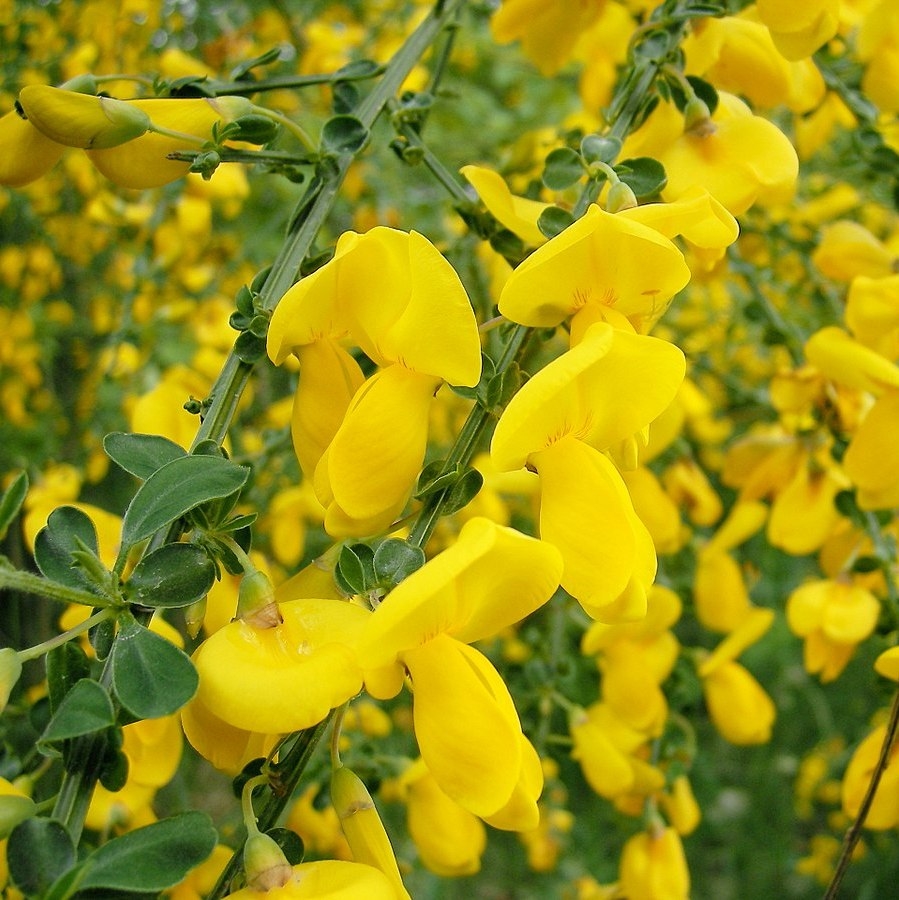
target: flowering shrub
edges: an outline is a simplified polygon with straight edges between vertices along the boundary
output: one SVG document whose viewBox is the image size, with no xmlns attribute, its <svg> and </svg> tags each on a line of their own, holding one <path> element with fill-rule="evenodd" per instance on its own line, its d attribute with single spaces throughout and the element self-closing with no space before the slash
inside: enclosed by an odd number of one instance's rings
<svg viewBox="0 0 899 900">
<path fill-rule="evenodd" d="M 154 5 L 87 0 L 71 4 L 0 4 L 5 61 L 0 126 L 0 539 L 0 732 L 0 887 L 8 897 L 280 898 L 513 896 L 665 900 L 698 897 L 888 895 L 896 880 L 899 589 L 897 585 L 899 389 L 899 90 L 895 77 L 899 16 L 892 3 L 587 0 L 468 0 Z"/>
</svg>

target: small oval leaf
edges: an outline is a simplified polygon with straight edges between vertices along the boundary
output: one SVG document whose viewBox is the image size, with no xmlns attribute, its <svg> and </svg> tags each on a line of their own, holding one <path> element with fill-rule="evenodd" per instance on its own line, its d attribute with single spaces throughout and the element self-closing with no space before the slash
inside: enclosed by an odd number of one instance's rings
<svg viewBox="0 0 899 900">
<path fill-rule="evenodd" d="M 355 153 L 362 149 L 369 140 L 369 131 L 361 121 L 352 115 L 336 115 L 324 123 L 321 135 L 321 143 L 324 150 L 330 153 Z"/>
<path fill-rule="evenodd" d="M 394 585 L 398 584 L 424 564 L 426 558 L 424 552 L 421 548 L 411 545 L 404 540 L 390 538 L 380 544 L 374 554 L 374 566 L 376 575 L 380 583 Z"/>
<path fill-rule="evenodd" d="M 140 434 L 114 432 L 106 435 L 103 441 L 104 450 L 109 457 L 124 470 L 144 481 L 164 465 L 178 458 L 188 455 L 186 451 L 174 442 L 160 435 Z"/>
<path fill-rule="evenodd" d="M 87 549 L 96 553 L 98 549 L 96 529 L 88 515 L 73 506 L 62 506 L 51 512 L 45 527 L 39 531 L 35 540 L 35 561 L 42 574 L 48 578 L 71 587 L 89 590 L 99 594 L 99 590 L 90 580 L 83 569 L 74 567 L 75 559 L 73 554 Z"/>
<path fill-rule="evenodd" d="M 537 225 L 539 229 L 546 237 L 551 239 L 559 234 L 574 222 L 574 217 L 569 211 L 561 209 L 560 207 L 550 206 L 543 210 L 538 219 Z"/>
<path fill-rule="evenodd" d="M 187 606 L 204 596 L 211 588 L 215 579 L 215 565 L 206 552 L 196 545 L 183 543 L 170 543 L 141 558 L 124 587 L 124 596 L 127 601 L 147 607 L 170 608 Z"/>
<path fill-rule="evenodd" d="M 113 725 L 115 721 L 115 711 L 109 694 L 98 682 L 88 678 L 83 678 L 75 683 L 62 700 L 38 741 L 38 749 L 42 750 L 62 741 L 82 735 L 97 732 Z"/>
<path fill-rule="evenodd" d="M 195 668 L 186 654 L 169 641 L 139 624 L 131 616 L 123 616 L 123 623 L 111 652 L 113 689 L 123 707 L 137 719 L 157 718 L 174 713 L 190 700 L 198 687 L 198 677 Z"/>
<path fill-rule="evenodd" d="M 554 191 L 563 190 L 571 186 L 584 176 L 585 170 L 582 158 L 576 151 L 566 147 L 561 147 L 550 152 L 545 161 L 542 179 L 545 186 L 549 189 Z"/>
<path fill-rule="evenodd" d="M 193 509 L 209 501 L 230 496 L 242 488 L 249 477 L 250 470 L 221 457 L 202 455 L 189 455 L 172 460 L 153 473 L 136 492 L 124 516 L 120 563 L 131 546 L 147 538 Z"/>
<path fill-rule="evenodd" d="M 6 850 L 10 880 L 25 896 L 39 896 L 45 893 L 55 881 L 76 863 L 76 851 L 69 833 L 59 821 L 34 816 L 16 826 L 10 835 Z"/>
</svg>

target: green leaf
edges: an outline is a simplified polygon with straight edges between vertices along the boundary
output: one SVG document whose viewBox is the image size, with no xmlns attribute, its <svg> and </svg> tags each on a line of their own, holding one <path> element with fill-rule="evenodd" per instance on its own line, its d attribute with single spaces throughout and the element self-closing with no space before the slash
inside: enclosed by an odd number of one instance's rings
<svg viewBox="0 0 899 900">
<path fill-rule="evenodd" d="M 112 677 L 113 689 L 123 707 L 137 719 L 150 719 L 172 714 L 182 707 L 196 693 L 198 678 L 195 668 L 186 654 L 166 639 L 139 624 L 130 616 L 123 616 L 123 623 L 111 652 Z"/>
<path fill-rule="evenodd" d="M 667 183 L 667 177 L 663 165 L 655 159 L 648 157 L 640 157 L 623 161 L 614 167 L 620 179 L 632 189 L 638 200 L 645 200 L 656 196 L 663 190 Z"/>
<path fill-rule="evenodd" d="M 103 441 L 104 452 L 121 468 L 144 481 L 165 464 L 187 455 L 186 451 L 176 443 L 160 435 L 138 434 L 115 432 L 106 435 Z"/>
<path fill-rule="evenodd" d="M 212 852 L 217 842 L 217 833 L 206 813 L 191 811 L 131 831 L 105 843 L 84 860 L 83 866 L 85 873 L 79 885 L 79 890 L 108 890 L 150 892 L 162 891 L 180 882 L 189 871 L 204 861 Z"/>
<path fill-rule="evenodd" d="M 450 515 L 467 505 L 480 490 L 483 484 L 483 476 L 478 470 L 470 468 L 454 484 L 443 504 L 441 511 L 443 515 Z"/>
<path fill-rule="evenodd" d="M 321 143 L 324 150 L 329 153 L 355 153 L 362 149 L 367 143 L 369 139 L 369 131 L 359 119 L 350 115 L 336 115 L 325 122 L 321 134 Z"/>
<path fill-rule="evenodd" d="M 10 835 L 6 850 L 10 880 L 25 896 L 41 896 L 61 876 L 75 865 L 76 851 L 69 833 L 60 822 L 52 819 L 33 817 L 15 827 Z"/>
<path fill-rule="evenodd" d="M 170 608 L 187 606 L 205 595 L 213 585 L 215 578 L 215 566 L 207 553 L 195 544 L 170 543 L 141 558 L 124 587 L 124 597 L 128 602 L 148 607 Z"/>
<path fill-rule="evenodd" d="M 267 831 L 266 834 L 273 839 L 282 851 L 290 864 L 295 865 L 302 863 L 305 853 L 305 847 L 302 838 L 295 832 L 287 828 L 281 827 L 276 827 Z"/>
<path fill-rule="evenodd" d="M 350 593 L 361 594 L 373 587 L 377 581 L 373 564 L 374 552 L 368 545 L 361 543 L 342 546 L 337 565 L 337 572 Z"/>
<path fill-rule="evenodd" d="M 454 483 L 459 473 L 458 467 L 444 473 L 445 460 L 435 460 L 426 465 L 419 476 L 414 496 L 417 500 L 444 489 Z"/>
<path fill-rule="evenodd" d="M 581 154 L 587 163 L 602 162 L 610 164 L 616 159 L 622 147 L 622 143 L 618 138 L 604 137 L 597 134 L 588 134 L 582 140 L 580 146 Z"/>
<path fill-rule="evenodd" d="M 266 341 L 264 337 L 261 338 L 249 331 L 243 331 L 236 340 L 234 350 L 236 355 L 244 362 L 248 364 L 253 364 L 262 359 L 266 351 Z"/>
<path fill-rule="evenodd" d="M 561 209 L 560 207 L 550 206 L 543 210 L 538 219 L 537 225 L 539 229 L 546 237 L 551 239 L 559 234 L 575 221 L 573 216 L 569 211 Z"/>
<path fill-rule="evenodd" d="M 390 538 L 380 544 L 375 552 L 373 561 L 376 577 L 381 584 L 397 585 L 424 564 L 426 558 L 424 552 L 421 548 L 413 546 L 400 539 Z"/>
<path fill-rule="evenodd" d="M 90 675 L 90 663 L 86 654 L 77 641 L 69 641 L 50 651 L 47 655 L 46 660 L 48 693 L 52 710 L 57 711 L 63 699 L 76 683 Z"/>
<path fill-rule="evenodd" d="M 248 479 L 250 470 L 220 457 L 201 455 L 187 455 L 168 462 L 150 476 L 136 492 L 125 514 L 122 529 L 122 540 L 119 563 L 123 560 L 128 549 L 176 520 L 189 511 L 209 501 L 230 496 L 240 490 Z"/>
<path fill-rule="evenodd" d="M 99 731 L 114 725 L 116 715 L 111 698 L 105 689 L 94 679 L 85 678 L 78 681 L 64 697 L 38 741 L 38 749 L 43 752 L 52 745 L 74 737 Z"/>
<path fill-rule="evenodd" d="M 27 475 L 25 471 L 21 471 L 0 498 L 0 540 L 4 539 L 9 526 L 18 514 L 26 497 L 29 484 Z"/>
<path fill-rule="evenodd" d="M 88 577 L 83 569 L 75 566 L 74 554 L 86 549 L 94 553 L 98 551 L 97 535 L 94 524 L 86 514 L 75 507 L 63 506 L 53 511 L 48 518 L 47 525 L 39 531 L 35 541 L 34 555 L 36 564 L 45 577 L 71 587 L 90 590 L 99 594 L 99 589 Z"/>
<path fill-rule="evenodd" d="M 542 181 L 547 188 L 554 191 L 564 190 L 577 182 L 585 173 L 584 163 L 580 155 L 575 151 L 569 148 L 561 147 L 550 152 L 545 161 Z"/>
<path fill-rule="evenodd" d="M 334 74 L 334 80 L 347 79 L 354 79 L 369 78 L 375 76 L 380 71 L 381 67 L 377 62 L 367 59 L 361 59 L 349 63 L 338 69 Z"/>
<path fill-rule="evenodd" d="M 268 116 L 252 113 L 235 119 L 231 124 L 237 128 L 237 132 L 233 135 L 233 139 L 245 141 L 256 144 L 264 144 L 269 142 L 277 136 L 279 125 Z"/>
</svg>

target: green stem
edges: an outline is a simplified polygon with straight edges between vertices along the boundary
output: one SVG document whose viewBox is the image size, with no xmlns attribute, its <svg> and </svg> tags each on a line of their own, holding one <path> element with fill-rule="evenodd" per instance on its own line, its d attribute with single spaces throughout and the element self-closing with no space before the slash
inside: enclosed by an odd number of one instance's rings
<svg viewBox="0 0 899 900">
<path fill-rule="evenodd" d="M 103 621 L 114 616 L 116 612 L 115 608 L 108 607 L 96 612 L 85 620 L 62 633 L 30 648 L 18 652 L 19 659 L 23 662 L 40 658 L 57 647 L 62 645 L 84 633 Z"/>
<path fill-rule="evenodd" d="M 296 137 L 299 141 L 307 150 L 312 151 L 316 149 L 315 143 L 306 131 L 296 122 L 276 111 L 262 107 L 254 106 L 252 112 L 270 119 L 276 122 Z"/>
<path fill-rule="evenodd" d="M 345 82 L 369 80 L 380 76 L 385 71 L 382 66 L 367 72 L 343 76 L 338 73 L 305 75 L 299 76 L 278 76 L 257 81 L 213 82 L 210 86 L 215 96 L 245 96 L 270 91 L 301 88 Z"/>
<path fill-rule="evenodd" d="M 29 572 L 0 567 L 0 589 L 9 589 L 23 593 L 40 596 L 66 604 L 74 603 L 91 607 L 106 606 L 112 602 L 111 598 L 98 595 L 86 590 L 67 586 L 47 579 Z"/>
</svg>

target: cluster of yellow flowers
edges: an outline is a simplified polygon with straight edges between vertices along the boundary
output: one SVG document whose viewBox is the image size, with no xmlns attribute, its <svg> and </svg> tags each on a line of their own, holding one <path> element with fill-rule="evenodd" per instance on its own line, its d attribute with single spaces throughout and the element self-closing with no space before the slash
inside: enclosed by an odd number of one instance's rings
<svg viewBox="0 0 899 900">
<path fill-rule="evenodd" d="M 248 385 L 236 391 L 218 444 L 256 471 L 237 511 L 253 532 L 253 550 L 191 519 L 192 541 L 217 556 L 217 583 L 179 619 L 155 614 L 152 631 L 190 653 L 198 687 L 179 712 L 122 726 L 126 777 L 95 789 L 82 823 L 98 839 L 155 823 L 161 789 L 204 760 L 243 787 L 244 881 L 234 880 L 224 845 L 168 893 L 178 900 L 207 896 L 406 898 L 425 870 L 446 878 L 478 873 L 491 829 L 519 833 L 529 867 L 579 899 L 682 900 L 691 893 L 690 843 L 715 788 L 696 782 L 713 740 L 747 748 L 771 742 L 787 686 L 774 691 L 756 667 L 767 653 L 795 653 L 805 673 L 830 686 L 853 667 L 871 695 L 838 745 L 788 748 L 799 769 L 795 804 L 806 821 L 818 805 L 841 808 L 822 829 L 848 826 L 879 777 L 865 825 L 885 831 L 899 825 L 899 776 L 880 751 L 889 735 L 876 678 L 899 681 L 896 557 L 899 463 L 888 449 L 899 434 L 899 220 L 879 200 L 880 185 L 833 184 L 828 153 L 859 122 L 883 159 L 899 160 L 899 15 L 888 0 L 756 1 L 733 16 L 678 2 L 505 0 L 494 14 L 471 9 L 481 45 L 521 43 L 512 65 L 579 77 L 570 116 L 481 165 L 466 159 L 457 179 L 427 138 L 428 66 L 410 63 L 392 106 L 398 156 L 425 163 L 451 193 L 469 231 L 440 213 L 419 225 L 370 163 L 340 168 L 366 141 L 336 147 L 328 128 L 363 125 L 351 66 L 365 52 L 380 63 L 357 70 L 374 79 L 445 4 L 377 2 L 360 18 L 339 2 L 313 22 L 264 12 L 206 45 L 202 61 L 172 48 L 157 56 L 137 43 L 174 26 L 146 3 L 129 3 L 108 33 L 87 34 L 107 5 L 95 0 L 79 22 L 26 13 L 28 27 L 57 41 L 53 66 L 36 53 L 0 131 L 0 209 L 24 217 L 23 237 L 0 245 L 0 409 L 12 435 L 2 456 L 4 487 L 22 467 L 36 480 L 23 504 L 21 548 L 33 553 L 53 509 L 72 505 L 94 521 L 103 564 L 126 581 L 137 559 L 121 565 L 122 518 L 103 508 L 104 490 L 122 492 L 102 447 L 104 433 L 126 429 L 191 448 L 240 329 Z M 276 247 L 269 207 L 296 199 L 296 186 L 245 175 L 228 154 L 311 185 L 343 183 L 348 201 L 320 228 L 333 253 L 305 253 L 273 298 L 256 272 Z M 253 792 L 289 756 L 296 733 L 318 735 L 332 725 L 331 767 L 309 765 L 286 818 L 311 858 L 299 863 L 257 828 Z M 279 44 L 291 77 L 219 82 L 215 72 Z M 832 834 L 814 834 L 795 856 L 796 871 L 827 883 L 840 853 Z M 599 820 L 616 824 L 603 856 L 560 865 L 580 828 L 601 841 Z M 408 840 L 388 835 L 370 793 L 341 755 L 378 788 L 377 804 L 404 807 Z M 25 766 L 0 788 L 18 804 L 40 794 L 42 769 Z M 74 638 L 90 625 L 88 605 L 65 611 L 59 629 Z M 0 656 L 0 694 L 11 696 L 22 662 Z M 856 65 L 857 90 L 837 78 L 830 56 Z M 478 62 L 460 48 L 458 71 L 473 73 Z M 289 83 L 316 86 L 302 107 Z M 301 203 L 285 247 L 312 207 Z M 592 824 L 578 793 L 596 794 Z M 271 93 L 251 102 L 249 83 Z M 380 15 L 393 23 L 372 37 Z"/>
</svg>

